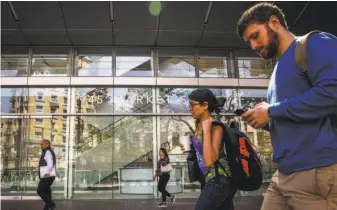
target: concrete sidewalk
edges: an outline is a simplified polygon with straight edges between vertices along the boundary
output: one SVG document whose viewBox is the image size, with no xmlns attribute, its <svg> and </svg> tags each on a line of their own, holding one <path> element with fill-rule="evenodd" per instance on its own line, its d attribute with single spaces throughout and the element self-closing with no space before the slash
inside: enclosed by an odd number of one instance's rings
<svg viewBox="0 0 337 210">
<path fill-rule="evenodd" d="M 156 205 L 160 200 L 149 199 L 147 200 L 56 200 L 57 210 L 153 210 L 158 209 Z M 42 210 L 44 205 L 42 201 L 32 200 L 34 201 L 20 200 L 1 200 L 1 210 Z M 260 210 L 263 198 L 258 196 L 257 197 L 237 197 L 234 199 L 235 205 L 235 210 Z M 163 209 L 188 210 L 193 210 L 195 205 L 196 199 L 177 199 L 175 206 L 168 205 L 168 207 Z"/>
</svg>

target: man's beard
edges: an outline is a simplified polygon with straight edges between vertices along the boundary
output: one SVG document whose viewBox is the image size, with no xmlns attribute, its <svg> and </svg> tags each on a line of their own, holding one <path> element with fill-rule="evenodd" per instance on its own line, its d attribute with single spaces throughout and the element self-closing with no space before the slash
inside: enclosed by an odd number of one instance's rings
<svg viewBox="0 0 337 210">
<path fill-rule="evenodd" d="M 263 57 L 266 60 L 268 60 L 276 56 L 279 45 L 279 43 L 278 34 L 270 29 L 270 28 L 268 25 L 266 26 L 268 31 L 269 44 L 264 48 L 267 53 L 261 54 L 258 52 L 262 58 Z M 260 50 L 262 50 L 261 48 Z"/>
</svg>

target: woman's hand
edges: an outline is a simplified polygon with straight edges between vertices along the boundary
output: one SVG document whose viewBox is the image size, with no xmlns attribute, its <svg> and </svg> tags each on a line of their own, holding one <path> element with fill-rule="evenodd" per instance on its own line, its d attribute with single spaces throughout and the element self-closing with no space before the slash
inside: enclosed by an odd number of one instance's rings
<svg viewBox="0 0 337 210">
<path fill-rule="evenodd" d="M 211 131 L 213 119 L 211 116 L 210 118 L 209 118 L 205 120 L 201 121 L 202 129 L 204 134 L 206 133 L 210 133 Z"/>
<path fill-rule="evenodd" d="M 155 182 L 156 178 L 156 175 L 155 175 L 152 180 L 152 182 Z"/>
<path fill-rule="evenodd" d="M 180 147 L 182 152 L 185 152 L 185 148 L 183 144 L 179 144 Z M 189 144 L 192 144 L 191 140 L 190 142 L 189 140 Z"/>
<path fill-rule="evenodd" d="M 185 149 L 183 144 L 180 144 L 181 151 L 184 152 L 185 152 Z"/>
</svg>

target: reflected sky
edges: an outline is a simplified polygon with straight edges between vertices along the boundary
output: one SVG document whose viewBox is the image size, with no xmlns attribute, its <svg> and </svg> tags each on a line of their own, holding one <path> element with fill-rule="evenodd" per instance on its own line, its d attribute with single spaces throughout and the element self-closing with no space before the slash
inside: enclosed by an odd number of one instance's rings
<svg viewBox="0 0 337 210">
<path fill-rule="evenodd" d="M 1 113 L 11 113 L 11 109 L 13 108 L 13 96 L 27 96 L 27 89 L 25 88 L 1 88 Z"/>
</svg>

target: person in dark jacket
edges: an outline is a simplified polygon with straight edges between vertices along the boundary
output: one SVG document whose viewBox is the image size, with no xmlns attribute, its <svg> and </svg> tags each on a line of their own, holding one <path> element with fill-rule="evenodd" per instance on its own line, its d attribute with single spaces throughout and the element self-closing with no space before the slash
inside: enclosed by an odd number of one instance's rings
<svg viewBox="0 0 337 210">
<path fill-rule="evenodd" d="M 159 177 L 158 192 L 159 190 L 162 194 L 162 201 L 161 203 L 156 206 L 158 207 L 167 207 L 166 201 L 166 197 L 169 197 L 173 206 L 175 203 L 175 196 L 166 191 L 166 187 L 170 177 L 170 171 L 163 171 L 163 167 L 167 167 L 170 162 L 168 154 L 166 149 L 164 148 L 160 148 L 160 153 L 159 151 L 160 157 L 160 158 L 157 164 L 157 168 L 155 176 L 154 175 L 153 180 L 154 182 L 157 176 Z"/>
<path fill-rule="evenodd" d="M 49 140 L 43 139 L 40 143 L 41 148 L 42 152 L 39 163 L 39 174 L 40 180 L 38 185 L 37 192 L 38 194 L 45 203 L 44 210 L 47 210 L 56 209 L 56 205 L 55 204 L 52 200 L 52 193 L 51 186 L 54 180 L 55 180 L 56 170 L 56 157 L 54 151 L 51 149 Z"/>
</svg>

